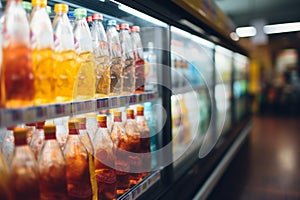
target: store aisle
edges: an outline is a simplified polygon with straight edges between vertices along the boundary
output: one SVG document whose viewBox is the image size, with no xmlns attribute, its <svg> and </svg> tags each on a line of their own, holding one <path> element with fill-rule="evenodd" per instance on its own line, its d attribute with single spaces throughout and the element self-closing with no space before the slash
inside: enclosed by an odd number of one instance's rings
<svg viewBox="0 0 300 200">
<path fill-rule="evenodd" d="M 235 200 L 233 199 L 254 200 L 260 199 L 267 200 L 293 200 L 300 199 L 300 118 L 276 117 L 264 116 L 266 117 L 254 117 L 252 130 L 248 138 L 234 159 L 208 199 L 209 200 Z"/>
</svg>

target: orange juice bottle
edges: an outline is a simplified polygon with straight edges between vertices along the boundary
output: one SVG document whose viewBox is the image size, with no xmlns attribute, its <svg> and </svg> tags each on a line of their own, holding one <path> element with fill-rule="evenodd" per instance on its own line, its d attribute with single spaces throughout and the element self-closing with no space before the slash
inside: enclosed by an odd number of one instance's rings
<svg viewBox="0 0 300 200">
<path fill-rule="evenodd" d="M 77 77 L 79 69 L 78 57 L 75 51 L 74 38 L 72 27 L 69 20 L 67 16 L 68 9 L 68 5 L 64 4 L 55 4 L 54 10 L 56 15 L 53 22 L 54 36 L 54 41 L 55 61 L 54 68 L 55 92 L 56 102 L 64 102 L 73 100 L 74 93 L 76 93 Z"/>
<path fill-rule="evenodd" d="M 34 97 L 35 93 L 34 82 L 34 76 L 32 66 L 31 52 L 30 41 L 30 29 L 26 15 L 26 13 L 21 4 L 21 0 L 9 0 L 6 6 L 4 22 L 3 27 L 3 58 L 1 78 L 2 86 L 3 92 L 2 90 L 5 107 L 10 108 L 15 108 L 25 106 L 29 106 L 33 104 Z"/>
<path fill-rule="evenodd" d="M 32 64 L 35 77 L 35 104 L 42 104 L 54 102 L 54 85 L 53 68 L 54 62 L 53 53 L 53 30 L 51 22 L 48 14 L 46 8 L 47 4 L 47 0 L 32 0 L 33 11 L 32 12 L 30 24 L 31 32 L 32 58 Z"/>
</svg>

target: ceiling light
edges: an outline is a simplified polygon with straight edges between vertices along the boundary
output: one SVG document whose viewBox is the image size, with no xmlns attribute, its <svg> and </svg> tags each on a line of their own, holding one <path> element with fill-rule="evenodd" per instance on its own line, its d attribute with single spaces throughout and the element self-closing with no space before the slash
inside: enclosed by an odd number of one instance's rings
<svg viewBox="0 0 300 200">
<path fill-rule="evenodd" d="M 300 22 L 296 22 L 292 23 L 287 23 L 279 24 L 269 25 L 265 25 L 263 29 L 265 34 L 271 34 L 280 33 L 291 32 L 300 31 Z"/>
<path fill-rule="evenodd" d="M 238 27 L 236 30 L 237 35 L 240 37 L 250 37 L 255 36 L 257 32 L 255 27 L 251 26 L 247 27 Z"/>
</svg>

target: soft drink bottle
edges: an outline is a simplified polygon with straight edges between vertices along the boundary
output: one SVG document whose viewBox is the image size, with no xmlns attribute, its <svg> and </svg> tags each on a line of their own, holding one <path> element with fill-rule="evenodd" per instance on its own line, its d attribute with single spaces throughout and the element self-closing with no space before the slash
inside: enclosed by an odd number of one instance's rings
<svg viewBox="0 0 300 200">
<path fill-rule="evenodd" d="M 35 93 L 34 84 L 34 76 L 32 66 L 31 54 L 30 39 L 30 30 L 28 21 L 26 17 L 26 13 L 23 8 L 20 0 L 9 0 L 6 5 L 3 29 L 3 58 L 1 78 L 2 83 L 3 95 L 2 100 L 4 97 L 5 103 L 6 108 L 15 108 L 23 106 L 29 106 L 33 104 L 34 97 Z"/>
<path fill-rule="evenodd" d="M 144 116 L 144 107 L 140 105 L 138 105 L 137 108 L 136 123 L 141 135 L 141 140 L 140 138 L 141 146 L 140 153 L 142 153 L 142 161 L 143 165 L 142 167 L 144 172 L 143 175 L 144 177 L 148 175 L 151 170 L 151 160 L 150 141 L 150 130 L 146 120 Z"/>
<path fill-rule="evenodd" d="M 95 136 L 94 140 L 95 158 L 94 163 L 95 161 L 95 173 L 98 186 L 98 199 L 105 200 L 116 199 L 116 185 L 117 181 L 115 167 L 115 157 L 114 146 L 111 138 L 110 133 L 107 128 L 107 117 L 104 115 L 97 116 L 98 125 L 98 129 Z"/>
<path fill-rule="evenodd" d="M 7 127 L 7 130 L 4 138 L 2 142 L 2 147 L 1 147 L 3 158 L 3 159 L 8 167 L 10 165 L 14 150 L 15 147 L 14 142 L 14 138 L 13 131 L 14 127 Z"/>
<path fill-rule="evenodd" d="M 69 132 L 68 138 L 64 150 L 64 154 L 66 161 L 66 165 L 67 173 L 66 171 L 67 182 L 68 196 L 70 199 L 91 200 L 93 195 L 90 177 L 89 165 L 88 152 L 80 140 L 79 135 L 79 131 L 78 129 L 79 125 L 78 121 L 74 120 L 69 120 L 68 124 Z"/>
<path fill-rule="evenodd" d="M 106 31 L 108 42 L 109 51 L 110 59 L 110 77 L 111 81 L 110 88 L 110 95 L 113 96 L 120 95 L 122 91 L 123 81 L 123 61 L 121 53 L 121 47 L 119 37 L 119 35 L 116 29 L 116 20 L 109 20 L 107 24 L 107 31 Z"/>
<path fill-rule="evenodd" d="M 84 117 L 77 117 L 76 119 L 79 123 L 79 128 L 78 126 L 79 132 L 79 137 L 82 143 L 87 150 L 88 152 L 89 170 L 90 174 L 90 178 L 93 194 L 93 199 L 96 200 L 97 198 L 97 190 L 98 192 L 97 185 L 95 175 L 94 156 L 94 149 L 89 135 L 87 130 L 86 123 L 86 118 Z"/>
<path fill-rule="evenodd" d="M 56 14 L 53 22 L 54 36 L 55 65 L 54 66 L 55 90 L 56 101 L 60 102 L 71 101 L 73 97 L 77 83 L 76 82 L 79 69 L 78 57 L 75 51 L 74 38 L 72 27 L 69 20 L 67 16 L 68 9 L 68 5 L 64 4 L 55 4 L 54 10 Z"/>
<path fill-rule="evenodd" d="M 67 15 L 68 15 L 69 20 L 73 30 L 74 27 L 75 25 L 75 20 L 74 11 L 69 11 Z"/>
<path fill-rule="evenodd" d="M 133 94 L 135 91 L 135 82 L 136 84 L 135 72 L 134 59 L 132 43 L 131 38 L 129 34 L 129 25 L 127 24 L 121 24 L 119 25 L 120 29 L 120 40 L 122 57 L 124 61 L 123 76 L 123 94 Z"/>
<path fill-rule="evenodd" d="M 39 172 L 37 163 L 31 150 L 27 144 L 26 140 L 27 128 L 15 128 L 14 131 L 15 144 L 15 148 L 13 156 L 10 167 L 10 172 L 12 192 L 15 200 L 40 200 L 39 177 Z"/>
<path fill-rule="evenodd" d="M 122 123 L 122 113 L 118 111 L 114 111 L 114 121 L 111 134 L 112 141 L 113 141 L 116 154 L 116 160 L 115 164 L 117 179 L 117 194 L 120 195 L 126 192 L 130 187 L 129 171 L 130 169 L 128 154 L 128 137 L 126 134 L 125 129 Z"/>
<path fill-rule="evenodd" d="M 102 22 L 103 18 L 101 14 L 93 14 L 92 16 L 93 22 L 92 29 L 91 27 L 91 32 L 93 43 L 93 51 L 95 56 L 96 64 L 96 97 L 106 97 L 109 95 L 110 91 L 110 86 L 111 82 L 110 77 L 109 53 L 108 48 L 108 43 L 107 38 Z"/>
<path fill-rule="evenodd" d="M 35 158 L 38 159 L 38 157 L 44 144 L 45 139 L 44 134 L 44 126 L 45 122 L 43 121 L 41 121 L 36 123 L 36 127 L 32 134 L 32 138 L 29 144 L 31 149 L 34 154 Z"/>
<path fill-rule="evenodd" d="M 74 35 L 75 47 L 76 51 L 79 56 L 80 64 L 80 69 L 77 78 L 77 87 L 74 92 L 75 99 L 78 100 L 89 99 L 94 98 L 96 89 L 95 86 L 96 79 L 95 70 L 95 61 L 93 53 L 93 49 L 91 35 L 90 30 L 86 21 L 87 12 L 86 9 L 80 8 L 74 10 L 76 21 L 73 31 Z"/>
<path fill-rule="evenodd" d="M 133 155 L 133 154 L 129 156 L 130 170 L 130 185 L 134 185 L 140 182 L 142 178 L 142 174 L 140 173 L 142 169 L 142 163 L 141 154 L 139 154 L 141 151 L 141 142 L 140 133 L 137 126 L 134 115 L 134 110 L 129 108 L 126 111 L 127 121 L 126 119 L 125 128 L 126 134 L 128 137 L 128 145 L 129 149 L 128 150 L 133 153 L 135 153 L 135 155 Z"/>
<path fill-rule="evenodd" d="M 62 152 L 58 143 L 56 139 L 56 126 L 53 124 L 48 124 L 44 126 L 44 131 L 45 143 L 41 151 L 38 161 L 40 176 L 40 180 L 41 200 L 57 199 L 64 200 L 68 199 L 67 194 L 66 170 L 66 163 Z"/>
<path fill-rule="evenodd" d="M 144 63 L 143 48 L 141 39 L 140 34 L 140 27 L 138 26 L 132 26 L 131 31 L 131 37 L 134 55 L 135 73 L 136 80 L 135 85 L 135 91 L 138 93 L 144 92 L 145 88 L 145 68 Z"/>
<path fill-rule="evenodd" d="M 51 22 L 48 14 L 46 8 L 47 4 L 47 0 L 32 0 L 33 11 L 32 11 L 30 24 L 31 32 L 32 58 L 32 63 L 35 79 L 35 105 L 44 104 L 54 102 L 54 79 L 53 75 L 54 69 L 54 53 L 53 49 L 54 45 L 53 38 L 53 30 Z"/>
<path fill-rule="evenodd" d="M 6 200 L 10 200 L 14 199 L 12 197 L 9 173 L 8 168 L 4 160 L 3 159 L 2 154 L 0 154 L 0 174 L 1 178 L 0 183 L 0 199 Z"/>
</svg>

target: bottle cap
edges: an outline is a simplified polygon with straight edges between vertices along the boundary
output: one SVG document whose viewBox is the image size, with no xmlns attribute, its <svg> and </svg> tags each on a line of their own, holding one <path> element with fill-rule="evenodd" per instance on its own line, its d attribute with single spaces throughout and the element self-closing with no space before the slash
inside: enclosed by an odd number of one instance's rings
<svg viewBox="0 0 300 200">
<path fill-rule="evenodd" d="M 107 24 L 109 26 L 116 26 L 117 24 L 116 20 L 109 20 Z"/>
<path fill-rule="evenodd" d="M 24 125 L 29 126 L 36 126 L 36 123 L 27 123 Z"/>
<path fill-rule="evenodd" d="M 30 2 L 22 1 L 22 3 L 21 3 L 23 8 L 27 11 L 31 11 L 32 9 L 32 4 Z"/>
<path fill-rule="evenodd" d="M 76 119 L 79 123 L 80 124 L 86 124 L 86 118 L 84 117 L 77 117 Z"/>
<path fill-rule="evenodd" d="M 92 15 L 92 20 L 103 20 L 103 18 L 102 14 L 98 13 Z"/>
<path fill-rule="evenodd" d="M 32 6 L 36 7 L 34 6 L 45 7 L 47 6 L 47 0 L 32 0 L 32 2 L 31 0 Z"/>
<path fill-rule="evenodd" d="M 68 14 L 69 19 L 70 18 L 74 18 L 74 11 L 69 11 Z"/>
<path fill-rule="evenodd" d="M 93 21 L 92 16 L 87 16 L 86 19 L 87 22 L 92 22 Z"/>
<path fill-rule="evenodd" d="M 106 122 L 107 120 L 107 116 L 105 115 L 98 115 L 97 117 L 97 121 L 100 122 Z"/>
<path fill-rule="evenodd" d="M 48 6 L 46 8 L 47 10 L 47 12 L 50 16 L 52 12 L 51 9 L 51 8 L 52 7 Z"/>
<path fill-rule="evenodd" d="M 129 28 L 129 24 L 120 24 L 119 27 L 120 29 L 124 29 L 128 30 Z"/>
<path fill-rule="evenodd" d="M 75 17 L 86 17 L 87 15 L 87 10 L 83 8 L 78 8 L 74 10 L 74 13 Z"/>
<path fill-rule="evenodd" d="M 12 131 L 13 131 L 15 127 L 13 126 L 11 127 L 7 127 L 7 130 Z"/>
<path fill-rule="evenodd" d="M 114 113 L 114 117 L 121 117 L 122 115 L 123 114 L 119 111 L 115 111 Z"/>
<path fill-rule="evenodd" d="M 140 27 L 138 26 L 132 26 L 131 29 L 132 32 L 140 32 Z"/>
<path fill-rule="evenodd" d="M 38 121 L 40 122 L 36 122 L 36 128 L 39 129 L 43 129 L 45 124 L 45 121 Z"/>
<path fill-rule="evenodd" d="M 44 132 L 45 134 L 56 133 L 56 125 L 52 124 L 46 124 L 44 127 Z"/>
<path fill-rule="evenodd" d="M 15 128 L 14 128 L 13 132 L 15 140 L 16 139 L 26 139 L 28 129 L 27 128 L 17 127 Z"/>
<path fill-rule="evenodd" d="M 78 120 L 70 120 L 69 119 L 68 124 L 69 129 L 78 129 L 79 125 L 79 124 Z"/>
<path fill-rule="evenodd" d="M 62 13 L 67 13 L 69 9 L 68 5 L 64 4 L 55 4 L 54 9 L 55 13 L 64 12 Z"/>
<path fill-rule="evenodd" d="M 134 110 L 130 108 L 129 107 L 126 111 L 126 114 L 129 115 L 133 115 L 134 114 Z"/>
<path fill-rule="evenodd" d="M 136 107 L 137 111 L 144 111 L 144 106 L 139 105 Z"/>
</svg>

